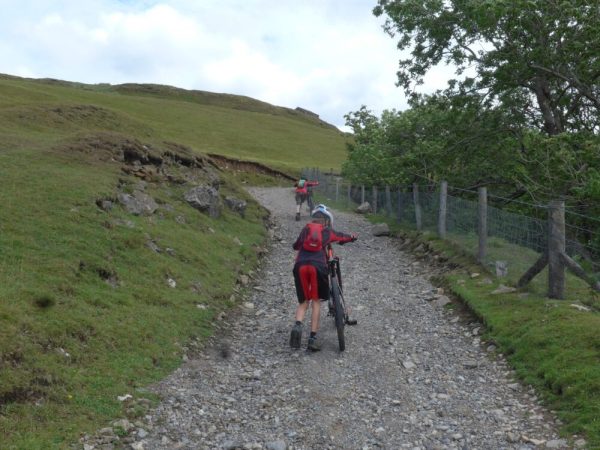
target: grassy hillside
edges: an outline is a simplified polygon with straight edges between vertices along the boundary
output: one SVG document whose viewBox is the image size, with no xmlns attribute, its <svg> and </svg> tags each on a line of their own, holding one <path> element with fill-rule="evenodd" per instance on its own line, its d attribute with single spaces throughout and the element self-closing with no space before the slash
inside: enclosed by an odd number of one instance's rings
<svg viewBox="0 0 600 450">
<path fill-rule="evenodd" d="M 87 85 L 47 80 L 29 80 L 0 75 L 0 125 L 1 147 L 21 142 L 26 137 L 28 142 L 52 142 L 82 131 L 97 129 L 122 132 L 147 141 L 173 140 L 201 152 L 222 154 L 230 157 L 258 161 L 279 169 L 296 172 L 307 165 L 324 168 L 338 168 L 345 157 L 346 136 L 334 127 L 308 114 L 267 104 L 247 97 L 198 91 L 188 91 L 167 86 L 147 85 Z"/>
<path fill-rule="evenodd" d="M 261 162 L 295 173 L 309 161 L 336 168 L 344 154 L 344 136 L 311 117 L 277 109 L 249 99 L 238 99 L 246 106 L 234 108 L 234 96 L 229 96 L 218 106 L 218 97 L 157 87 L 138 95 L 136 87 L 89 86 L 1 77 L 0 88 L 0 332 L 0 449 L 34 449 L 67 448 L 83 433 L 102 428 L 115 418 L 143 414 L 143 408 L 126 406 L 116 397 L 128 394 L 141 401 L 144 386 L 163 377 L 179 364 L 187 348 L 204 343 L 220 313 L 240 301 L 243 288 L 237 280 L 256 266 L 265 235 L 265 211 L 251 200 L 233 175 L 219 171 L 199 154 L 206 151 Z M 229 195 L 249 202 L 244 216 L 224 206 L 218 219 L 192 208 L 184 199 L 184 193 L 198 183 L 219 187 L 221 202 Z M 131 215 L 117 197 L 138 192 L 155 200 L 159 209 L 148 215 Z"/>
</svg>

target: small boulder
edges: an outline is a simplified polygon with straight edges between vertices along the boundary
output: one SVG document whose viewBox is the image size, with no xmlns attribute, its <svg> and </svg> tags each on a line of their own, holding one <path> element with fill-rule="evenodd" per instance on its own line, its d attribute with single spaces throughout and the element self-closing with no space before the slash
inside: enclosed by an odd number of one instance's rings
<svg viewBox="0 0 600 450">
<path fill-rule="evenodd" d="M 162 250 L 161 249 L 154 241 L 150 240 L 146 242 L 146 245 L 148 248 L 156 253 L 161 253 Z"/>
<path fill-rule="evenodd" d="M 499 277 L 506 277 L 508 274 L 508 262 L 506 261 L 495 261 L 495 268 L 496 276 Z"/>
<path fill-rule="evenodd" d="M 491 294 L 502 294 L 511 293 L 516 291 L 516 288 L 503 285 L 502 283 L 498 288 L 491 292 Z"/>
<path fill-rule="evenodd" d="M 360 214 L 365 214 L 371 212 L 371 206 L 368 202 L 364 202 L 355 209 L 355 213 L 356 212 Z"/>
<path fill-rule="evenodd" d="M 118 200 L 125 208 L 128 212 L 134 215 L 143 215 L 148 216 L 153 214 L 158 209 L 158 205 L 151 196 L 139 191 L 135 191 L 133 194 L 119 193 L 118 196 Z"/>
<path fill-rule="evenodd" d="M 474 360 L 467 360 L 463 362 L 463 367 L 466 369 L 474 369 L 478 368 L 478 362 Z M 498 410 L 501 412 L 502 412 L 502 410 Z"/>
<path fill-rule="evenodd" d="M 103 199 L 99 199 L 95 202 L 97 206 L 104 211 L 108 212 L 109 211 L 113 208 L 113 203 L 111 200 Z"/>
<path fill-rule="evenodd" d="M 243 218 L 245 217 L 245 213 L 247 205 L 247 202 L 243 200 L 234 197 L 228 196 L 225 199 L 225 203 L 228 208 L 237 213 Z"/>
<path fill-rule="evenodd" d="M 577 309 L 581 311 L 587 312 L 591 311 L 590 308 L 587 307 L 579 304 L 573 303 L 569 305 L 571 307 Z"/>
<path fill-rule="evenodd" d="M 197 186 L 188 191 L 184 195 L 184 199 L 193 207 L 201 212 L 208 213 L 211 217 L 216 218 L 220 216 L 220 203 L 218 191 L 214 187 L 206 185 Z"/>
<path fill-rule="evenodd" d="M 451 301 L 448 297 L 444 295 L 441 295 L 431 303 L 438 307 L 443 307 L 448 304 L 452 302 Z"/>
<path fill-rule="evenodd" d="M 112 424 L 113 428 L 121 429 L 126 432 L 134 428 L 133 424 L 126 419 L 121 419 L 114 421 Z"/>
<path fill-rule="evenodd" d="M 561 449 L 568 448 L 568 444 L 567 440 L 563 439 L 553 439 L 555 440 L 550 440 L 545 443 L 545 448 L 550 449 Z"/>
<path fill-rule="evenodd" d="M 389 226 L 385 223 L 378 223 L 373 226 L 372 230 L 372 234 L 375 236 L 388 236 L 390 235 L 390 231 Z"/>
</svg>

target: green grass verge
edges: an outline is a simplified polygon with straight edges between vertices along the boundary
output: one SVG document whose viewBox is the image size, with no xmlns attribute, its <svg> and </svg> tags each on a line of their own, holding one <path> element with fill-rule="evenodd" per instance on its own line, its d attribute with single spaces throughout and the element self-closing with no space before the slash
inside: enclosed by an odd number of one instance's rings
<svg viewBox="0 0 600 450">
<path fill-rule="evenodd" d="M 442 284 L 485 324 L 486 330 L 483 339 L 495 343 L 499 352 L 503 353 L 522 381 L 534 387 L 546 405 L 554 411 L 563 423 L 562 432 L 566 435 L 582 435 L 587 439 L 589 448 L 600 449 L 600 299 L 586 283 L 571 274 L 567 274 L 567 298 L 563 300 L 552 300 L 545 297 L 547 290 L 547 273 L 543 272 L 525 288 L 509 294 L 491 294 L 500 284 L 513 285 L 537 258 L 536 253 L 498 239 L 490 239 L 488 260 L 505 260 L 510 262 L 509 276 L 501 279 L 490 273 L 486 267 L 479 266 L 474 258 L 477 241 L 475 236 L 451 236 L 446 240 L 441 240 L 432 232 L 418 233 L 383 215 L 367 215 L 371 223 L 388 222 L 393 233 L 413 242 L 412 249 L 423 243 L 430 252 L 443 258 L 449 266 L 455 268 L 436 281 Z M 316 199 L 333 207 L 349 211 L 350 205 L 344 200 L 337 202 L 317 194 Z M 580 311 L 570 304 L 587 304 L 591 311 Z M 474 279 L 469 275 L 476 272 L 482 274 Z M 487 278 L 492 282 L 481 282 Z"/>
<path fill-rule="evenodd" d="M 238 275 L 251 270 L 257 264 L 257 248 L 263 244 L 265 211 L 240 190 L 236 181 L 226 176 L 221 191 L 250 201 L 245 219 L 225 209 L 220 219 L 213 219 L 189 207 L 183 200 L 184 186 L 149 184 L 146 190 L 164 207 L 150 217 L 132 216 L 119 206 L 107 213 L 96 206 L 95 199 L 115 196 L 118 183 L 134 184 L 138 181 L 122 174 L 118 163 L 96 161 L 86 156 L 33 149 L 3 150 L 0 154 L 0 177 L 3 186 L 0 193 L 0 430 L 2 449 L 34 449 L 67 448 L 78 439 L 80 433 L 94 431 L 125 412 L 117 396 L 129 393 L 135 397 L 148 396 L 138 390 L 163 377 L 179 365 L 186 345 L 202 341 L 212 333 L 212 322 L 219 312 L 233 305 L 231 300 Z M 162 251 L 158 253 L 149 248 L 148 241 L 153 241 Z M 177 282 L 175 288 L 168 286 L 169 277 Z"/>
</svg>

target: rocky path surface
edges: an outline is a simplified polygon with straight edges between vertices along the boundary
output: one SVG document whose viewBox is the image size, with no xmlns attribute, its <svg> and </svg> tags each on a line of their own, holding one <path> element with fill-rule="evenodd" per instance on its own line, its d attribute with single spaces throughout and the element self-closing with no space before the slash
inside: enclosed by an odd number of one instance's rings
<svg viewBox="0 0 600 450">
<path fill-rule="evenodd" d="M 358 242 L 335 248 L 342 261 L 346 295 L 359 325 L 346 328 L 346 352 L 339 354 L 333 322 L 322 309 L 322 352 L 306 353 L 306 324 L 302 350 L 292 351 L 288 344 L 296 303 L 292 274 L 294 253 L 290 247 L 305 221 L 295 222 L 292 192 L 288 189 L 252 189 L 253 195 L 272 212 L 276 225 L 270 251 L 259 273 L 255 274 L 253 287 L 240 316 L 220 326 L 228 330 L 215 345 L 187 363 L 155 388 L 165 399 L 147 418 L 147 424 L 131 446 L 135 449 L 378 449 L 504 449 L 567 448 L 566 440 L 559 439 L 552 416 L 540 407 L 533 393 L 516 383 L 504 360 L 492 357 L 478 336 L 478 324 L 462 320 L 454 313 L 428 300 L 436 290 L 427 279 L 426 269 L 399 248 L 391 238 L 371 236 L 371 224 L 356 215 L 336 213 L 334 226 L 337 230 L 359 234 Z"/>
</svg>

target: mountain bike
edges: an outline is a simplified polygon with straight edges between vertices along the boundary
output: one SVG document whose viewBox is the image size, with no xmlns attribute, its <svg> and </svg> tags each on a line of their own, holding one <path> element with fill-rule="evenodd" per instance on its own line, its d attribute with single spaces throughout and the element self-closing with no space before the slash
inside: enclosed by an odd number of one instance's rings
<svg viewBox="0 0 600 450">
<path fill-rule="evenodd" d="M 313 211 L 314 207 L 313 197 L 312 186 L 309 186 L 307 189 L 307 205 L 309 212 L 309 214 Z"/>
<path fill-rule="evenodd" d="M 337 333 L 340 352 L 345 351 L 345 336 L 344 331 L 345 325 L 356 325 L 358 321 L 349 319 L 349 309 L 346 305 L 343 293 L 343 289 L 339 257 L 334 256 L 332 248 L 330 244 L 327 248 L 329 275 L 330 297 L 329 304 L 329 315 L 333 317 Z"/>
</svg>

